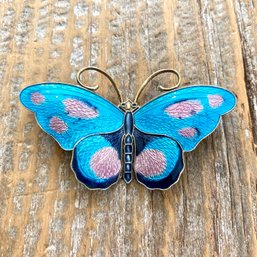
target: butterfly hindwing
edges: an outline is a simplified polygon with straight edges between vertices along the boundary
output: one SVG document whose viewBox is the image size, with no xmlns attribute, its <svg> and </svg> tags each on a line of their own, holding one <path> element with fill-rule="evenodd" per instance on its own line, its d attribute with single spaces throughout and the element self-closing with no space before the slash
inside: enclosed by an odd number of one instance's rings
<svg viewBox="0 0 257 257">
<path fill-rule="evenodd" d="M 122 130 L 119 130 L 110 134 L 92 135 L 84 138 L 76 145 L 73 153 L 72 168 L 75 173 L 78 180 L 91 189 L 106 189 L 117 181 L 119 177 L 122 165 L 121 164 L 121 144 Z"/>
<path fill-rule="evenodd" d="M 217 126 L 221 116 L 234 108 L 236 101 L 234 94 L 227 90 L 213 86 L 191 86 L 170 92 L 156 98 L 140 108 L 134 113 L 135 123 L 137 128 L 147 133 L 167 135 L 177 141 L 181 146 L 184 151 L 190 151 L 194 149 L 199 142 L 213 131 Z"/>
<path fill-rule="evenodd" d="M 134 162 L 134 169 L 137 180 L 148 188 L 153 189 L 167 189 L 178 180 L 181 173 L 184 167 L 183 162 L 182 150 L 179 144 L 174 140 L 168 137 L 155 135 L 144 133 L 135 128 L 134 132 L 136 148 L 136 154 Z"/>
<path fill-rule="evenodd" d="M 63 149 L 68 150 L 72 150 L 77 142 L 82 138 L 88 135 L 98 133 L 106 133 L 114 131 L 118 129 L 122 126 L 123 114 L 118 108 L 108 101 L 94 93 L 77 86 L 60 83 L 44 83 L 27 87 L 20 93 L 20 99 L 23 105 L 35 113 L 38 122 L 44 131 L 53 136 Z"/>
</svg>

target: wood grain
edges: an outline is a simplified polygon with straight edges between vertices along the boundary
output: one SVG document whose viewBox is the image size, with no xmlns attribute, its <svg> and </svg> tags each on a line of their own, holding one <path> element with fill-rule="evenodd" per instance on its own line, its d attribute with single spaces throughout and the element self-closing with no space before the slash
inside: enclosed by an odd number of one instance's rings
<svg viewBox="0 0 257 257">
<path fill-rule="evenodd" d="M 29 257 L 34 256 L 95 256 L 225 256 L 257 256 L 257 167 L 256 156 L 257 134 L 257 8 L 257 4 L 251 0 L 163 0 L 121 1 L 113 0 L 104 1 L 94 0 L 0 0 L 0 104 L 1 116 L 0 131 L 1 135 L 0 192 L 0 252 L 2 257 L 19 256 Z M 132 98 L 145 78 L 157 69 L 170 67 L 175 68 L 181 73 L 185 84 L 216 84 L 234 91 L 238 98 L 237 109 L 224 117 L 217 130 L 200 144 L 194 152 L 186 154 L 186 168 L 179 182 L 169 190 L 164 192 L 147 190 L 135 182 L 127 186 L 122 182 L 106 191 L 89 191 L 77 182 L 69 166 L 71 153 L 62 151 L 54 140 L 41 131 L 31 113 L 21 106 L 18 99 L 20 90 L 30 84 L 45 81 L 61 81 L 74 84 L 76 72 L 87 64 L 97 66 L 105 70 L 114 78 L 125 97 Z M 88 79 L 92 83 L 101 85 L 100 94 L 117 103 L 117 98 L 105 79 L 92 73 Z M 164 84 L 174 82 L 169 76 L 159 76 L 141 99 L 141 104 L 160 93 L 154 88 L 159 80 Z"/>
</svg>

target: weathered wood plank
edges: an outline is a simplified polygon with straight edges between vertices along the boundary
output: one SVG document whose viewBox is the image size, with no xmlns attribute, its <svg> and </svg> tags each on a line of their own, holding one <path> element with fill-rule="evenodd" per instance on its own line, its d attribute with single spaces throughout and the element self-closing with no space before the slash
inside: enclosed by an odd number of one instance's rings
<svg viewBox="0 0 257 257">
<path fill-rule="evenodd" d="M 256 29 L 257 25 L 256 4 L 251 1 L 193 0 L 161 1 L 149 0 L 145 1 L 51 0 L 2 0 L 0 7 L 0 55 L 1 117 L 0 130 L 1 134 L 0 193 L 0 256 L 73 256 L 257 256 L 256 234 L 257 230 L 257 166 L 255 150 L 257 140 L 256 83 Z M 23 108 L 18 100 L 19 91 L 26 85 L 42 81 L 62 81 L 75 84 L 75 74 L 82 66 L 94 65 L 106 70 L 114 77 L 125 97 L 132 98 L 145 78 L 157 69 L 171 67 L 180 71 L 184 84 L 217 84 L 234 91 L 238 98 L 238 104 L 235 110 L 224 117 L 216 132 L 203 141 L 194 152 L 186 154 L 186 168 L 179 182 L 166 192 L 150 191 L 134 182 L 128 186 L 122 182 L 106 191 L 89 191 L 77 182 L 69 166 L 71 154 L 62 151 L 54 140 L 41 131 L 31 113 Z M 100 94 L 117 103 L 117 98 L 105 79 L 92 73 L 88 81 L 101 85 Z M 170 76 L 161 76 L 152 83 L 144 94 L 141 103 L 159 94 L 155 88 L 158 80 L 164 84 L 174 82 Z"/>
</svg>

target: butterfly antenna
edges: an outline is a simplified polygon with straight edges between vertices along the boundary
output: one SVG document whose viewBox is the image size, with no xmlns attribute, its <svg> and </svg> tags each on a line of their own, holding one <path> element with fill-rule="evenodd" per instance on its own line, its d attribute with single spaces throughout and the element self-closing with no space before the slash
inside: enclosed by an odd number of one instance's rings
<svg viewBox="0 0 257 257">
<path fill-rule="evenodd" d="M 140 96 L 142 92 L 150 81 L 155 77 L 158 75 L 165 73 L 171 73 L 175 74 L 177 78 L 177 84 L 171 87 L 167 87 L 159 86 L 159 90 L 160 89 L 163 91 L 170 91 L 175 89 L 179 87 L 181 82 L 181 77 L 179 73 L 176 70 L 172 69 L 162 69 L 160 70 L 159 70 L 150 75 L 143 83 L 139 89 L 134 100 L 134 102 L 138 102 L 137 101 Z"/>
<path fill-rule="evenodd" d="M 117 94 L 120 101 L 121 102 L 123 102 L 123 99 L 121 94 L 117 86 L 114 81 L 111 77 L 110 75 L 109 75 L 104 71 L 96 67 L 90 66 L 86 67 L 85 67 L 78 71 L 77 76 L 76 74 L 77 83 L 81 86 L 87 89 L 92 91 L 96 91 L 99 87 L 98 85 L 94 86 L 88 86 L 83 83 L 81 79 L 81 77 L 82 73 L 86 71 L 93 70 L 98 72 L 102 74 L 106 77 L 108 78 L 115 90 Z"/>
</svg>

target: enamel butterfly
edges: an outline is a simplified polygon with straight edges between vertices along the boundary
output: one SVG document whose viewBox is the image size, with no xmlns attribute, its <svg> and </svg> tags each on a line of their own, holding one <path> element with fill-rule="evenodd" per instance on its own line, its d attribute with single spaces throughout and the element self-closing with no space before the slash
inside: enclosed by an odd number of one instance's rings
<svg viewBox="0 0 257 257">
<path fill-rule="evenodd" d="M 142 85 L 134 101 L 123 101 L 120 93 L 111 77 L 100 69 L 93 67 L 87 67 L 80 70 L 77 76 L 79 86 L 61 83 L 44 83 L 28 86 L 20 93 L 20 100 L 22 104 L 34 113 L 41 128 L 55 139 L 63 149 L 73 151 L 71 166 L 78 180 L 90 189 L 106 189 L 118 181 L 122 177 L 128 184 L 134 178 L 149 189 L 167 189 L 177 182 L 184 168 L 183 152 L 193 151 L 199 142 L 215 130 L 222 115 L 232 110 L 236 104 L 236 98 L 234 94 L 227 90 L 214 86 L 205 85 L 197 86 L 192 86 L 176 89 L 180 83 L 180 76 L 175 70 L 171 69 L 160 70 L 152 74 Z M 82 72 L 88 70 L 95 70 L 105 75 L 111 81 L 117 92 L 121 102 L 118 107 L 93 92 L 99 86 L 93 87 L 85 86 L 80 79 Z M 152 100 L 141 107 L 136 102 L 143 89 L 152 78 L 164 72 L 170 72 L 176 74 L 179 80 L 175 87 L 169 88 L 159 87 L 163 90 L 170 91 Z"/>
</svg>

